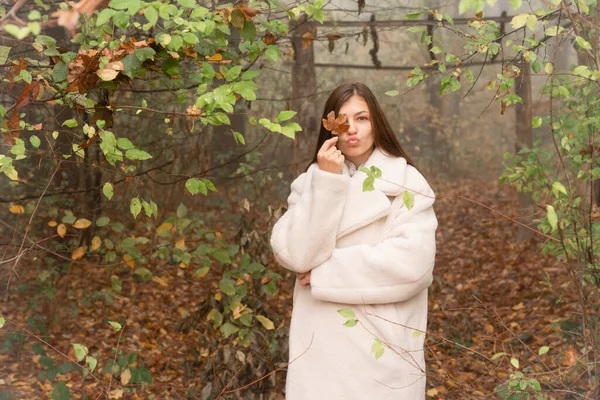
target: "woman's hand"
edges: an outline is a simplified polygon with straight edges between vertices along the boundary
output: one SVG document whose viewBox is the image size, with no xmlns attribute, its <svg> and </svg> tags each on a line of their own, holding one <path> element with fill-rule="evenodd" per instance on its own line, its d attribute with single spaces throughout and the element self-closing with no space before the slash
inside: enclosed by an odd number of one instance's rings
<svg viewBox="0 0 600 400">
<path fill-rule="evenodd" d="M 345 159 L 341 151 L 335 147 L 338 140 L 338 136 L 332 138 L 325 141 L 321 147 L 317 155 L 317 159 L 319 168 L 324 171 L 337 174 L 341 174 L 343 170 L 344 160 Z"/>
<path fill-rule="evenodd" d="M 311 271 L 309 271 L 305 273 L 299 273 L 297 274 L 297 278 L 302 286 L 308 286 L 310 285 L 310 281 Z"/>
</svg>

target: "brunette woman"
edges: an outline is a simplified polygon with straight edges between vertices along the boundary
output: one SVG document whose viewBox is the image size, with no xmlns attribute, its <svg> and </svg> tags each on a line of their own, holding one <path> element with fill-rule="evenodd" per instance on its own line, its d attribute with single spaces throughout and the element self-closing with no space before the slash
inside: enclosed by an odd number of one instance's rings
<svg viewBox="0 0 600 400">
<path fill-rule="evenodd" d="M 322 126 L 313 164 L 292 183 L 288 210 L 274 226 L 271 242 L 277 260 L 286 268 L 297 274 L 290 331 L 290 350 L 286 389 L 286 400 L 331 400 L 335 399 L 412 400 L 425 398 L 425 369 L 423 343 L 427 320 L 427 289 L 432 281 L 435 253 L 435 233 L 437 222 L 433 209 L 434 193 L 401 147 L 375 97 L 368 87 L 360 83 L 341 84 L 329 95 L 323 114 L 324 119 L 333 111 L 336 116 L 345 116 L 349 128 L 335 136 Z M 372 191 L 363 191 L 363 182 L 368 176 L 358 169 L 362 166 L 379 168 L 383 175 L 376 180 Z M 337 312 L 342 309 L 351 309 L 358 323 L 349 322 Z"/>
</svg>

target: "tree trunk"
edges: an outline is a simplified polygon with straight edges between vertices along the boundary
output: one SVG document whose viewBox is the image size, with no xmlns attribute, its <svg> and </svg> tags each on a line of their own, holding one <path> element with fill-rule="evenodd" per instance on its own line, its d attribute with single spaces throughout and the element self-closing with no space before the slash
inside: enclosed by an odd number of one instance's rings
<svg viewBox="0 0 600 400">
<path fill-rule="evenodd" d="M 516 106 L 516 129 L 515 152 L 518 153 L 521 149 L 533 147 L 532 128 L 532 104 L 531 83 L 530 68 L 529 63 L 523 61 L 521 73 L 516 82 L 516 87 L 517 93 L 522 99 L 523 103 Z M 531 222 L 531 218 L 533 210 L 533 202 L 529 193 L 525 192 L 518 192 L 518 210 L 519 220 L 523 223 L 529 225 Z M 517 236 L 518 241 L 528 240 L 532 238 L 532 231 L 522 226 L 519 226 Z"/>
<path fill-rule="evenodd" d="M 292 90 L 291 109 L 297 112 L 297 121 L 303 129 L 297 135 L 292 146 L 292 170 L 294 177 L 298 176 L 307 164 L 303 159 L 312 156 L 311 152 L 313 146 L 317 139 L 320 126 L 315 102 L 313 97 L 316 91 L 316 75 L 314 63 L 314 52 L 312 40 L 303 39 L 303 35 L 315 34 L 315 26 L 312 21 L 308 21 L 306 15 L 302 14 L 297 19 L 290 22 L 290 30 L 292 34 L 292 44 L 294 52 L 294 62 L 292 70 Z"/>
</svg>

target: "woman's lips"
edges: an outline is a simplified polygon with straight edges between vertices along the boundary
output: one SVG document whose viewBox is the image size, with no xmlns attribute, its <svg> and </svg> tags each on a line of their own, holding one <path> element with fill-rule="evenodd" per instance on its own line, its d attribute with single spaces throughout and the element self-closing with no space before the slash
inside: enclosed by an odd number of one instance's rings
<svg viewBox="0 0 600 400">
<path fill-rule="evenodd" d="M 347 143 L 352 146 L 354 146 L 359 144 L 360 140 L 356 138 L 355 138 L 348 140 Z"/>
</svg>

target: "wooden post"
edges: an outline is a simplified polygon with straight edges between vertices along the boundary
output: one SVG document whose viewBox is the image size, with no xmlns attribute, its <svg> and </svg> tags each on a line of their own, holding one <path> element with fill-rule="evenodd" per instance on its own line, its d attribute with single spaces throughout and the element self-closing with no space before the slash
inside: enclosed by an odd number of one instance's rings
<svg viewBox="0 0 600 400">
<path fill-rule="evenodd" d="M 515 152 L 518 153 L 522 148 L 533 148 L 532 123 L 532 102 L 531 85 L 530 64 L 523 60 L 522 64 L 521 73 L 515 84 L 517 93 L 522 99 L 523 103 L 516 105 L 516 129 Z M 531 218 L 533 211 L 533 203 L 530 193 L 524 192 L 518 193 L 518 211 L 519 219 L 522 223 L 527 224 L 531 223 Z M 532 231 L 519 225 L 517 236 L 518 242 L 532 238 Z"/>
<path fill-rule="evenodd" d="M 296 119 L 302 128 L 302 132 L 298 132 L 292 146 L 292 170 L 294 177 L 298 176 L 306 166 L 302 161 L 303 158 L 312 156 L 314 150 L 311 146 L 316 143 L 320 126 L 314 96 L 316 89 L 316 75 L 314 61 L 314 50 L 312 42 L 316 32 L 314 23 L 308 20 L 307 15 L 301 14 L 297 19 L 290 21 L 290 31 L 292 35 L 292 45 L 294 52 L 294 62 L 292 70 L 292 91 L 290 108 L 298 113 Z"/>
</svg>

